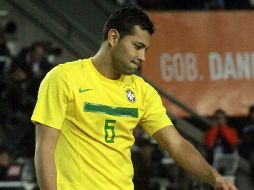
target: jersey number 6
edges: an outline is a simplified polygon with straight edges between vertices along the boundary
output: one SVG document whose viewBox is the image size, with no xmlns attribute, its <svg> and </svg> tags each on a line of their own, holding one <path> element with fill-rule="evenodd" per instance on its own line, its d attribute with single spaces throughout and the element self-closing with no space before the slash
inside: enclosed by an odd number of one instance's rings
<svg viewBox="0 0 254 190">
<path fill-rule="evenodd" d="M 114 128 L 115 130 L 115 126 L 109 124 L 113 124 L 117 122 L 114 120 L 105 120 L 104 133 L 105 131 L 105 142 L 108 143 L 114 143 L 115 133 Z"/>
</svg>

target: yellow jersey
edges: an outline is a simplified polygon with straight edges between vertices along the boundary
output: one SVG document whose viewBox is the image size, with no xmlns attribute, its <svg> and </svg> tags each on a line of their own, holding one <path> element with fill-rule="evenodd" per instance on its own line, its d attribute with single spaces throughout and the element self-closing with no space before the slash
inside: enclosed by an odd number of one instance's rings
<svg viewBox="0 0 254 190">
<path fill-rule="evenodd" d="M 134 142 L 133 130 L 139 123 L 149 135 L 153 135 L 154 133 L 162 128 L 172 124 L 166 113 L 159 95 L 152 87 L 141 78 L 135 75 L 123 75 L 117 80 L 112 80 L 105 77 L 98 72 L 94 66 L 91 58 L 58 65 L 49 72 L 41 83 L 35 108 L 31 120 L 53 128 L 60 129 L 60 133 L 55 152 L 55 159 L 57 174 L 57 189 L 60 190 L 123 190 L 134 190 L 132 179 L 134 174 L 131 159 L 131 154 L 130 149 Z"/>
</svg>

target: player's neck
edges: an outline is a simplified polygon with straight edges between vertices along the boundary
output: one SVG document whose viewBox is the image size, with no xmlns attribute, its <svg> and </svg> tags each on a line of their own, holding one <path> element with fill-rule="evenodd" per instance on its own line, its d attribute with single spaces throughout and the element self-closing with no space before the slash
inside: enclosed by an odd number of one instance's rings
<svg viewBox="0 0 254 190">
<path fill-rule="evenodd" d="M 109 52 L 105 49 L 107 47 L 101 47 L 100 49 L 92 59 L 92 62 L 97 71 L 103 75 L 105 77 L 110 79 L 115 80 L 119 79 L 121 76 L 121 74 L 116 71 L 113 66 L 112 61 L 110 57 L 110 56 Z"/>
</svg>

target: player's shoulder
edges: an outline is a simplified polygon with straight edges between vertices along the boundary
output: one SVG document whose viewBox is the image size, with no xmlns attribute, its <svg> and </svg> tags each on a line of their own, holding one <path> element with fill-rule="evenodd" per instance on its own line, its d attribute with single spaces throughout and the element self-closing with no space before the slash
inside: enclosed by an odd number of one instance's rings
<svg viewBox="0 0 254 190">
<path fill-rule="evenodd" d="M 79 70 L 84 67 L 84 64 L 90 60 L 88 59 L 80 59 L 78 60 L 66 62 L 62 64 L 60 64 L 57 66 L 55 66 L 59 68 L 58 69 L 63 71 L 64 72 L 72 72 L 78 70 Z"/>
<path fill-rule="evenodd" d="M 75 75 L 82 70 L 82 69 L 87 61 L 89 61 L 89 59 L 78 59 L 80 60 L 71 61 L 59 64 L 54 67 L 49 73 L 51 75 L 55 75 L 70 76 Z"/>
</svg>

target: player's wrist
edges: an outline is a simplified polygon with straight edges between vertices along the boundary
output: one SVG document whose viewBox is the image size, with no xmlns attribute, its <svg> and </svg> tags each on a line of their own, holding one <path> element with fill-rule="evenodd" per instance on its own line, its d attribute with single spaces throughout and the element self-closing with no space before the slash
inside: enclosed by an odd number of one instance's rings
<svg viewBox="0 0 254 190">
<path fill-rule="evenodd" d="M 220 175 L 218 176 L 216 176 L 212 185 L 214 189 L 216 189 L 222 185 L 220 184 L 223 184 L 226 180 L 226 178 Z"/>
<path fill-rule="evenodd" d="M 223 179 L 223 178 L 217 171 L 217 169 L 216 171 L 213 167 L 209 175 L 207 183 L 208 182 L 211 186 L 215 187 L 217 183 Z"/>
</svg>

